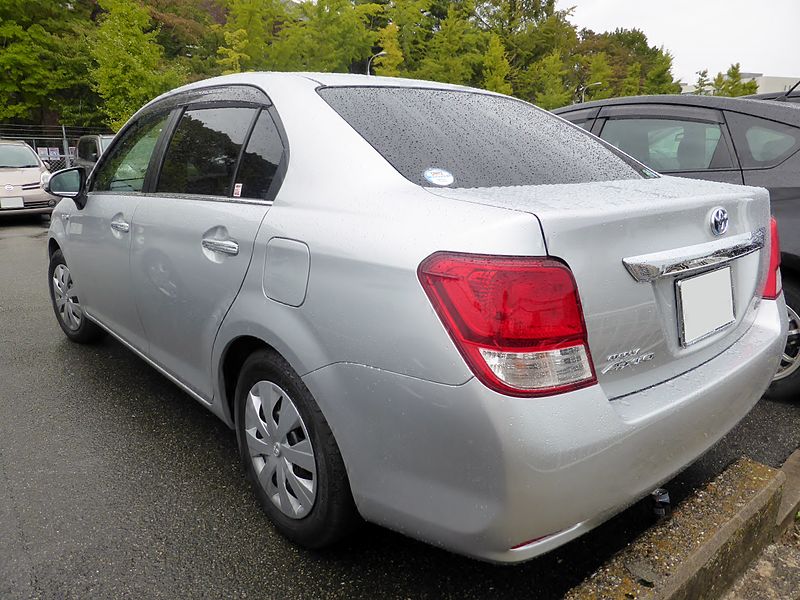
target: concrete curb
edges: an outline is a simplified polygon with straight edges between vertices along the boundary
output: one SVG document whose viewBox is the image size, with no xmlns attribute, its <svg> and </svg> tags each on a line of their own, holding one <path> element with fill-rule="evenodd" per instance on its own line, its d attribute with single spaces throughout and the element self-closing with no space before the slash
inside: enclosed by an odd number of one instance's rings
<svg viewBox="0 0 800 600">
<path fill-rule="evenodd" d="M 740 459 L 729 467 L 713 481 L 680 504 L 670 517 L 655 525 L 615 556 L 590 577 L 566 595 L 568 600 L 631 599 L 694 600 L 718 598 L 774 538 L 786 475 L 782 472 L 747 459 Z M 800 472 L 800 456 L 797 465 Z"/>
<path fill-rule="evenodd" d="M 800 450 L 796 450 L 786 461 L 780 470 L 784 473 L 786 479 L 777 518 L 777 526 L 775 534 L 775 540 L 784 535 L 792 526 L 800 509 Z"/>
</svg>

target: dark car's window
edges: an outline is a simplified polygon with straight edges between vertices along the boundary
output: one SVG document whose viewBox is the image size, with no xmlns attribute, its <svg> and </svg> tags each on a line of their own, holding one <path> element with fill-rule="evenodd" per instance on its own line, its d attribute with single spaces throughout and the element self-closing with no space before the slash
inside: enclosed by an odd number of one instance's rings
<svg viewBox="0 0 800 600">
<path fill-rule="evenodd" d="M 598 109 L 594 108 L 595 109 L 588 109 L 564 112 L 559 114 L 559 116 L 570 122 L 587 130 L 590 130 L 598 112 Z"/>
<path fill-rule="evenodd" d="M 740 160 L 744 168 L 772 167 L 778 164 L 800 149 L 800 128 L 769 120 L 737 113 L 727 113 L 727 117 L 736 146 L 740 156 Z"/>
<path fill-rule="evenodd" d="M 24 168 L 39 167 L 39 163 L 36 155 L 30 147 L 26 145 L 16 144 L 2 144 L 0 147 L 0 168 Z"/>
<path fill-rule="evenodd" d="M 277 169 L 283 155 L 283 146 L 277 129 L 267 110 L 262 110 L 242 158 L 233 192 L 233 197 L 268 199 L 268 193 Z"/>
<path fill-rule="evenodd" d="M 95 173 L 91 191 L 117 191 L 138 192 L 142 191 L 149 163 L 159 137 L 168 120 L 168 115 L 162 114 L 144 118 L 128 127 L 103 161 L 99 168 Z"/>
<path fill-rule="evenodd" d="M 156 190 L 157 192 L 223 196 L 231 196 L 233 177 L 240 151 L 257 109 L 230 107 L 222 108 L 190 109 L 184 113 L 174 133 L 167 149 Z"/>
<path fill-rule="evenodd" d="M 330 87 L 320 89 L 319 93 L 353 128 L 409 180 L 422 186 L 482 187 L 569 183 L 640 178 L 642 174 L 635 162 L 627 160 L 581 131 L 526 103 L 509 98 L 478 93 L 431 89 L 379 87 Z"/>
<path fill-rule="evenodd" d="M 733 163 L 719 123 L 688 121 L 676 119 L 632 118 L 628 119 L 610 119 L 604 124 L 600 137 L 647 165 L 661 172 L 674 172 L 732 168 Z"/>
<path fill-rule="evenodd" d="M 94 139 L 87 138 L 85 139 L 80 139 L 78 143 L 78 157 L 88 161 L 96 161 L 98 156 L 97 145 Z"/>
</svg>

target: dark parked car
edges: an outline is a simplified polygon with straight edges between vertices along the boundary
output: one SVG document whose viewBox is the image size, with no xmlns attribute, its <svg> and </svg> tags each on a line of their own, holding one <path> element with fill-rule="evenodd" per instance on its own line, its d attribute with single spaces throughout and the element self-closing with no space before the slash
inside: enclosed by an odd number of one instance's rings
<svg viewBox="0 0 800 600">
<path fill-rule="evenodd" d="M 777 92 L 773 92 L 757 94 L 746 96 L 743 98 L 761 100 L 770 100 L 782 102 L 800 103 L 800 81 L 787 91 Z"/>
<path fill-rule="evenodd" d="M 790 321 L 790 333 L 783 359 L 771 389 L 774 395 L 793 396 L 800 392 L 800 263 L 800 105 L 793 102 L 767 102 L 749 99 L 686 95 L 678 96 L 665 95 L 620 98 L 577 104 L 555 110 L 556 114 L 589 131 L 659 172 L 677 176 L 766 187 L 770 192 L 773 212 L 777 219 L 780 233 L 783 283 Z"/>
</svg>

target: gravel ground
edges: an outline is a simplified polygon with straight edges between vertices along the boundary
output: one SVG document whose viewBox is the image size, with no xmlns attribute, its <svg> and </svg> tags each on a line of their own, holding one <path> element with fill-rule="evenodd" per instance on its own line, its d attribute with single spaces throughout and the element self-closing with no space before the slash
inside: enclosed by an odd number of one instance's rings
<svg viewBox="0 0 800 600">
<path fill-rule="evenodd" d="M 646 506 L 640 503 L 593 532 L 544 557 L 516 567 L 497 567 L 462 558 L 368 524 L 352 542 L 325 553 L 311 553 L 294 548 L 273 531 L 253 499 L 240 471 L 233 434 L 222 423 L 119 344 L 109 339 L 94 347 L 73 346 L 64 338 L 51 314 L 46 288 L 45 227 L 36 219 L 0 221 L 0 598 L 168 598 L 181 597 L 236 598 L 429 598 L 560 597 L 654 521 Z M 746 420 L 697 463 L 668 486 L 674 501 L 686 496 L 695 484 L 707 481 L 742 454 L 776 467 L 800 444 L 800 410 L 796 405 L 763 399 Z"/>
</svg>

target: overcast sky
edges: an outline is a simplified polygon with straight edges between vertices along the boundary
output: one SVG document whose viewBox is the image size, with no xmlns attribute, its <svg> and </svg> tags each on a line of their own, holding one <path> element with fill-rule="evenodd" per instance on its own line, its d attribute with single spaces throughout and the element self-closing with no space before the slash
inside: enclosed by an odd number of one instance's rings
<svg viewBox="0 0 800 600">
<path fill-rule="evenodd" d="M 646 34 L 651 45 L 664 46 L 674 57 L 673 75 L 688 83 L 696 81 L 696 71 L 707 68 L 712 79 L 717 72 L 726 70 L 731 63 L 740 62 L 743 72 L 755 72 L 776 76 L 800 76 L 800 0 L 659 0 L 558 0 L 558 8 L 575 7 L 571 21 L 581 28 L 585 27 L 598 32 L 613 30 L 618 27 L 640 29 Z"/>
</svg>

